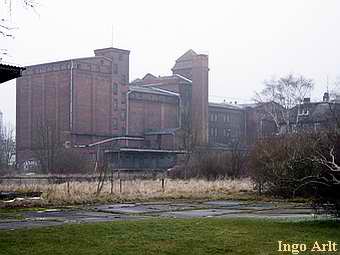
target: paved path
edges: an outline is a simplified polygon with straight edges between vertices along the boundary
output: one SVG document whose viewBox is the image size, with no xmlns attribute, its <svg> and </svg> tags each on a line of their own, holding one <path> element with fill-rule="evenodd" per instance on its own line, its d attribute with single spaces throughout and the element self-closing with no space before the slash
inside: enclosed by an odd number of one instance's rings
<svg viewBox="0 0 340 255">
<path fill-rule="evenodd" d="M 183 219 L 190 218 L 206 217 L 231 218 L 258 218 L 281 219 L 297 220 L 314 219 L 313 210 L 302 205 L 271 203 L 243 202 L 239 201 L 208 201 L 196 202 L 163 202 L 112 204 L 70 209 L 48 209 L 40 211 L 27 211 L 21 212 L 22 219 L 0 219 L 0 229 L 10 229 L 29 228 L 47 226 L 53 226 L 71 223 L 83 223 L 104 222 L 128 220 L 139 220 L 151 218 L 179 218 Z"/>
</svg>

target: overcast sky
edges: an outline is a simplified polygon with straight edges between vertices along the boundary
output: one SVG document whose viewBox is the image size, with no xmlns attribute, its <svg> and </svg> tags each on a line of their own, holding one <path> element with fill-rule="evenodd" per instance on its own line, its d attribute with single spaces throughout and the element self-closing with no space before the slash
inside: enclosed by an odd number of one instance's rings
<svg viewBox="0 0 340 255">
<path fill-rule="evenodd" d="M 130 81 L 149 72 L 156 75 L 167 75 L 177 58 L 189 49 L 209 54 L 210 68 L 210 77 L 209 92 L 211 101 L 222 102 L 224 98 L 228 101 L 249 102 L 257 89 L 261 90 L 264 80 L 285 75 L 292 72 L 314 79 L 316 85 L 311 98 L 320 99 L 327 86 L 327 76 L 331 87 L 340 72 L 340 1 L 336 0 L 214 0 L 207 1 L 191 0 L 125 0 L 121 1 L 39 0 L 40 5 L 36 12 L 23 9 L 17 5 L 13 6 L 12 25 L 19 28 L 15 32 L 15 39 L 0 39 L 0 48 L 7 48 L 11 56 L 4 57 L 4 61 L 21 65 L 35 64 L 78 57 L 92 56 L 94 49 L 111 46 L 112 26 L 114 27 L 114 47 L 130 50 Z M 0 109 L 4 114 L 6 120 L 15 125 L 15 82 L 11 81 L 0 85 Z"/>
</svg>

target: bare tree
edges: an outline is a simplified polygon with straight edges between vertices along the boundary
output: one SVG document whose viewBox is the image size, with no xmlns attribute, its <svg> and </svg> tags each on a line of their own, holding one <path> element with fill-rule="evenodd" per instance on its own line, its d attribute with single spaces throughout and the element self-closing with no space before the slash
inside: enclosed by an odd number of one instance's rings
<svg viewBox="0 0 340 255">
<path fill-rule="evenodd" d="M 12 161 L 15 154 L 15 145 L 16 147 L 15 140 L 15 135 L 14 130 L 12 126 L 8 124 L 9 125 L 4 126 L 0 131 L 0 168 L 1 166 L 7 169 L 10 167 Z"/>
<path fill-rule="evenodd" d="M 38 6 L 38 1 L 34 0 L 19 0 L 13 1 L 15 0 L 10 0 L 4 1 L 4 0 L 0 2 L 0 5 L 1 9 L 5 10 L 3 13 L 4 17 L 0 17 L 0 35 L 1 35 L 5 37 L 13 37 L 13 35 L 12 31 L 16 29 L 16 28 L 9 25 L 12 15 L 13 11 L 17 8 L 17 4 L 19 4 L 25 8 L 34 9 Z"/>
<path fill-rule="evenodd" d="M 264 82 L 265 88 L 260 92 L 256 92 L 255 97 L 255 101 L 263 106 L 263 109 L 266 114 L 271 117 L 280 133 L 286 133 L 290 125 L 290 111 L 293 107 L 301 105 L 305 97 L 309 95 L 314 85 L 312 80 L 306 78 L 301 75 L 295 76 L 292 74 L 290 74 L 285 77 L 280 78 L 277 80 L 272 79 L 272 80 Z M 294 121 L 297 122 L 298 118 Z"/>
<path fill-rule="evenodd" d="M 182 166 L 184 171 L 184 179 L 188 178 L 187 177 L 188 172 L 189 164 L 193 155 L 194 155 L 197 150 L 197 137 L 198 135 L 192 127 L 191 110 L 189 106 L 185 106 L 182 110 L 182 116 L 183 116 L 180 130 L 177 131 L 178 140 L 180 144 L 180 148 L 184 150 L 186 152 L 183 158 L 183 162 Z"/>
<path fill-rule="evenodd" d="M 35 10 L 38 5 L 38 0 L 0 0 L 0 9 L 2 10 L 0 15 L 0 38 L 14 38 L 14 31 L 19 28 L 12 25 L 12 13 L 20 6 L 21 6 L 27 9 L 31 9 Z M 8 55 L 8 50 L 5 48 L 0 48 L 0 62 L 2 59 L 1 55 L 2 56 Z"/>
<path fill-rule="evenodd" d="M 55 126 L 51 123 L 44 121 L 39 120 L 34 130 L 33 137 L 33 150 L 34 156 L 38 161 L 40 165 L 41 171 L 44 173 L 48 173 L 54 170 L 56 161 L 58 159 L 58 155 L 63 146 L 60 141 L 58 133 Z"/>
</svg>

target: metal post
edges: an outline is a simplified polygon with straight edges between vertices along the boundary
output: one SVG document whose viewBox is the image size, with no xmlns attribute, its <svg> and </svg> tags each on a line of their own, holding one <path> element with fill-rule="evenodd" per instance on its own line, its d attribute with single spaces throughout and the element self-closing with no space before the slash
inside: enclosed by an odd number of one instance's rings
<svg viewBox="0 0 340 255">
<path fill-rule="evenodd" d="M 119 179 L 119 188 L 121 194 L 122 192 L 122 181 L 123 180 Z"/>
</svg>

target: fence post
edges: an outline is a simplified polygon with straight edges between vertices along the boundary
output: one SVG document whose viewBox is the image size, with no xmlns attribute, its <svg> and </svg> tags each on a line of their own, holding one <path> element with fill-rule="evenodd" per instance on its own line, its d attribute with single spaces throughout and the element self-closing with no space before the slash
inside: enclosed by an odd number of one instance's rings
<svg viewBox="0 0 340 255">
<path fill-rule="evenodd" d="M 161 179 L 162 187 L 162 192 L 166 191 L 165 190 L 165 183 L 164 178 Z"/>
<path fill-rule="evenodd" d="M 70 190 L 69 181 L 69 177 L 67 177 L 67 192 L 69 196 L 70 194 Z"/>
<path fill-rule="evenodd" d="M 123 180 L 119 179 L 119 190 L 121 194 L 122 192 L 122 181 Z"/>
<path fill-rule="evenodd" d="M 110 193 L 113 194 L 113 170 L 111 173 L 111 188 Z"/>
</svg>

